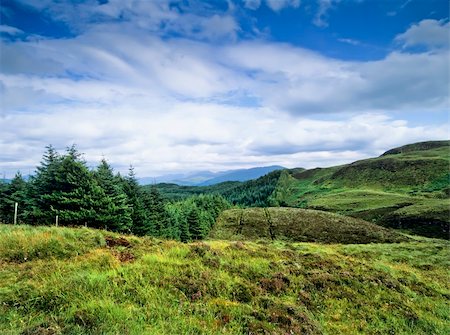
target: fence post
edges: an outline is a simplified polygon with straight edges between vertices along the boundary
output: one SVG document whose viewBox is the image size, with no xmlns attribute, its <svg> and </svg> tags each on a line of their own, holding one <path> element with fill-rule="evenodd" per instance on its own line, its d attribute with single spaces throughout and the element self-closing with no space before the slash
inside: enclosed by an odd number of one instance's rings
<svg viewBox="0 0 450 335">
<path fill-rule="evenodd" d="M 57 228 L 58 226 L 58 221 L 59 217 L 60 216 L 56 215 L 55 224 Z"/>
<path fill-rule="evenodd" d="M 17 223 L 17 218 L 18 208 L 18 204 L 19 203 L 15 202 L 14 211 L 14 225 L 18 224 Z"/>
</svg>

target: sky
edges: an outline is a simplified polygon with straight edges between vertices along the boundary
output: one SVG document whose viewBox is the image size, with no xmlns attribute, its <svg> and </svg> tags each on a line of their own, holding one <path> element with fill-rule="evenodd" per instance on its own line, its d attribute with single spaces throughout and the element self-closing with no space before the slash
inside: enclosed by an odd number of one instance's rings
<svg viewBox="0 0 450 335">
<path fill-rule="evenodd" d="M 104 156 L 116 170 L 125 173 L 132 163 L 138 176 L 155 176 L 172 173 L 207 170 L 215 171 L 271 165 L 312 168 L 342 164 L 378 155 L 391 148 L 413 142 L 449 139 L 449 2 L 445 0 L 247 0 L 210 1 L 190 0 L 109 0 L 96 1 L 2 0 L 0 6 L 0 173 L 10 179 L 19 170 L 25 175 L 32 174 L 49 143 L 60 151 L 73 144 L 83 153 L 88 165 L 94 168 Z"/>
</svg>

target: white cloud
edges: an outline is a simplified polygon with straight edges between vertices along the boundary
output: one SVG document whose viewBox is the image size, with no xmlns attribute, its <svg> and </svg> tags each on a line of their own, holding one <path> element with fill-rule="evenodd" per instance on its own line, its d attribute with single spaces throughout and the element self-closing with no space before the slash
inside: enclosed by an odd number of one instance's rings
<svg viewBox="0 0 450 335">
<path fill-rule="evenodd" d="M 0 25 L 0 33 L 2 33 L 7 34 L 13 36 L 15 35 L 19 35 L 23 33 L 23 31 L 15 27 L 10 26 L 6 25 Z"/>
<path fill-rule="evenodd" d="M 345 38 L 339 38 L 338 41 L 344 43 L 351 44 L 349 45 L 354 45 L 356 46 L 361 44 L 362 43 L 358 41 L 353 39 Z"/>
<path fill-rule="evenodd" d="M 243 0 L 244 4 L 244 7 L 252 10 L 256 10 L 260 7 L 261 3 L 261 0 Z"/>
<path fill-rule="evenodd" d="M 424 110 L 432 111 L 445 109 L 449 101 L 447 92 L 448 82 L 448 52 L 414 54 L 402 53 L 393 53 L 384 59 L 377 61 L 362 62 L 340 61 L 324 57 L 316 53 L 287 45 L 266 43 L 244 43 L 229 47 L 226 53 L 232 63 L 251 73 L 251 90 L 265 105 L 277 110 L 287 111 L 293 114 L 302 114 L 365 111 L 369 109 L 405 111 Z"/>
<path fill-rule="evenodd" d="M 410 111 L 426 113 L 445 111 L 448 106 L 448 50 L 442 49 L 421 53 L 393 52 L 383 59 L 365 62 L 343 61 L 325 57 L 315 52 L 290 45 L 262 40 L 237 42 L 233 37 L 240 29 L 230 13 L 203 16 L 199 24 L 197 14 L 185 14 L 167 7 L 165 2 L 142 1 L 132 2 L 112 1 L 96 9 L 100 14 L 112 18 L 123 16 L 130 18 L 124 22 L 107 21 L 93 25 L 87 15 L 77 37 L 61 39 L 40 39 L 2 43 L 0 90 L 2 95 L 0 121 L 0 173 L 6 171 L 11 177 L 18 167 L 27 175 L 38 163 L 45 145 L 52 143 L 61 149 L 76 142 L 92 166 L 104 155 L 123 172 L 131 162 L 141 176 L 180 171 L 207 169 L 216 170 L 274 164 L 310 167 L 337 164 L 375 155 L 391 147 L 415 141 L 448 137 L 445 125 L 417 127 L 405 121 Z M 181 31 L 184 37 L 167 37 L 164 31 Z M 399 116 L 402 111 L 406 117 L 388 117 L 394 112 Z M 220 45 L 209 43 L 210 39 L 221 40 Z M 65 20 L 73 20 L 69 12 L 64 14 Z M 156 27 L 163 23 L 162 32 Z"/>
<path fill-rule="evenodd" d="M 274 11 L 277 12 L 283 9 L 290 7 L 294 8 L 298 8 L 300 5 L 300 0 L 266 0 L 266 5 Z"/>
<path fill-rule="evenodd" d="M 317 0 L 318 4 L 318 9 L 312 23 L 319 27 L 324 28 L 328 27 L 328 21 L 327 23 L 328 15 L 328 11 L 333 8 L 333 3 L 337 3 L 341 1 L 339 0 Z"/>
<path fill-rule="evenodd" d="M 412 127 L 405 121 L 392 119 L 380 114 L 368 114 L 344 118 L 338 121 L 324 121 L 280 115 L 267 109 L 226 107 L 213 104 L 177 103 L 162 113 L 153 109 L 146 110 L 131 108 L 127 104 L 109 108 L 72 108 L 56 106 L 44 113 L 32 114 L 16 113 L 0 119 L 0 127 L 4 130 L 0 146 L 3 157 L 10 158 L 0 162 L 0 170 L 12 175 L 19 167 L 27 174 L 39 161 L 45 144 L 52 143 L 60 149 L 77 142 L 80 151 L 85 153 L 89 166 L 95 166 L 104 154 L 119 170 L 125 171 L 132 162 L 140 176 L 164 174 L 169 171 L 210 170 L 221 170 L 259 165 L 280 164 L 290 167 L 300 166 L 309 167 L 333 165 L 375 155 L 391 147 L 424 139 L 443 139 L 446 134 L 446 127 Z"/>
<path fill-rule="evenodd" d="M 421 21 L 417 24 L 412 25 L 406 32 L 396 36 L 395 40 L 403 45 L 404 48 L 416 46 L 425 46 L 429 48 L 440 48 L 444 47 L 448 49 L 450 40 L 450 24 L 448 21 L 440 20 L 427 19 Z"/>
</svg>

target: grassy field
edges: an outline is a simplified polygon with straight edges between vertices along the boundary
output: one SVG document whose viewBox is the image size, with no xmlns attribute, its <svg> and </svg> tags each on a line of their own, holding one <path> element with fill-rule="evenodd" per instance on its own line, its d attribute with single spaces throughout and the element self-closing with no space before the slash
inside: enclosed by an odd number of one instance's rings
<svg viewBox="0 0 450 335">
<path fill-rule="evenodd" d="M 240 242 L 214 240 L 190 244 L 118 235 L 100 230 L 0 225 L 0 333 L 5 335 L 22 334 L 300 334 L 444 334 L 450 333 L 449 304 L 449 245 L 448 241 L 419 238 L 402 243 L 352 245 L 305 243 L 290 243 L 278 241 Z"/>
</svg>

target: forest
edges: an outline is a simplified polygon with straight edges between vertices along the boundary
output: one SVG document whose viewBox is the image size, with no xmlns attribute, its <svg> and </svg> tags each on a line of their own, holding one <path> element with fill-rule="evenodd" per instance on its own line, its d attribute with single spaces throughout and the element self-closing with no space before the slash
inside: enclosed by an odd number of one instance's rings
<svg viewBox="0 0 450 335">
<path fill-rule="evenodd" d="M 58 153 L 53 146 L 49 144 L 35 173 L 27 180 L 18 172 L 10 183 L 0 182 L 0 222 L 14 223 L 14 209 L 17 202 L 17 222 L 31 225 L 54 224 L 65 226 L 85 226 L 118 232 L 174 239 L 185 242 L 204 238 L 212 227 L 218 214 L 223 210 L 230 207 L 230 203 L 218 194 L 190 196 L 178 201 L 165 199 L 155 186 L 144 188 L 139 185 L 132 166 L 126 176 L 114 172 L 112 168 L 104 158 L 94 170 L 89 170 L 82 156 L 74 145 L 68 148 L 64 154 Z"/>
</svg>

